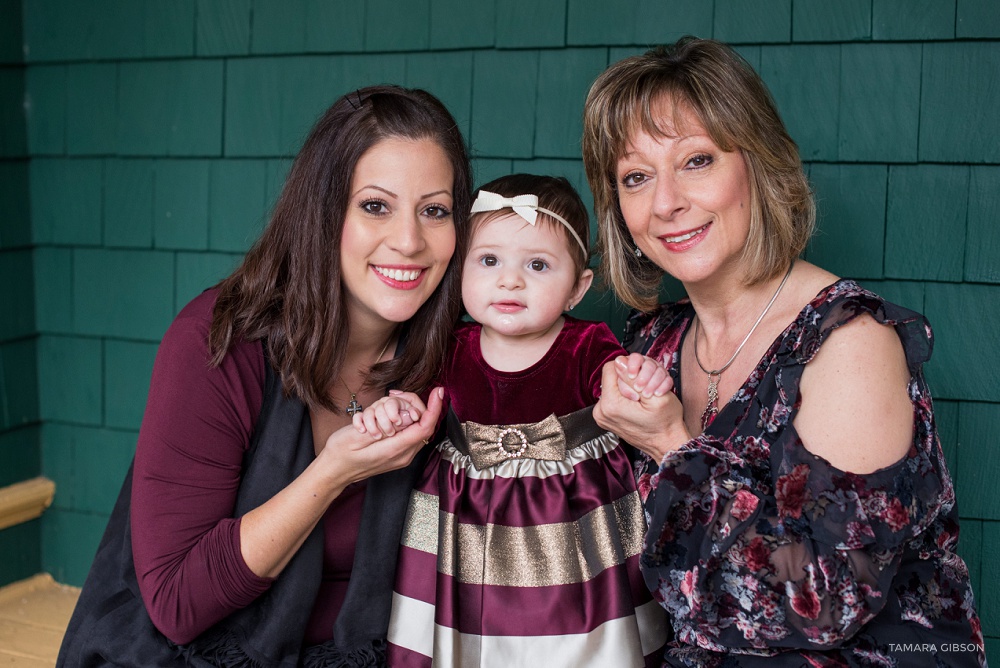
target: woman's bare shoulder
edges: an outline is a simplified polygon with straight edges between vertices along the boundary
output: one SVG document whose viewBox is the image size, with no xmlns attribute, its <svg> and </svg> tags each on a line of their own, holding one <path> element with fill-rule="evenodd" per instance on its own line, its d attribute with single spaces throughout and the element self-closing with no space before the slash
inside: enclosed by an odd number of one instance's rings
<svg viewBox="0 0 1000 668">
<path fill-rule="evenodd" d="M 833 330 L 803 372 L 800 386 L 801 406 L 795 420 L 795 426 L 807 450 L 824 458 L 839 469 L 856 473 L 869 473 L 899 461 L 910 450 L 913 434 L 913 408 L 908 391 L 910 373 L 900 339 L 892 325 L 882 325 L 866 313 L 856 317 Z"/>
</svg>

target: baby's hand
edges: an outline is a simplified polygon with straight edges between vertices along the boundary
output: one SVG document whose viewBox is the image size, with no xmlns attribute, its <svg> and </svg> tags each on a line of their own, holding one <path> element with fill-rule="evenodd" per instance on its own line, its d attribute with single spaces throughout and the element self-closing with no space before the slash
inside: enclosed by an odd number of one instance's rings
<svg viewBox="0 0 1000 668">
<path fill-rule="evenodd" d="M 638 402 L 641 398 L 662 397 L 673 389 L 673 381 L 666 369 L 659 363 L 653 359 L 637 353 L 633 353 L 626 357 L 618 357 L 615 361 L 615 368 L 617 373 L 619 391 L 624 397 Z"/>
<path fill-rule="evenodd" d="M 361 413 L 356 413 L 353 417 L 353 425 L 358 432 L 370 434 L 376 441 L 385 436 L 391 436 L 417 422 L 425 408 L 424 404 L 417 395 L 407 392 L 390 391 L 390 396 L 381 398 L 367 408 Z"/>
</svg>

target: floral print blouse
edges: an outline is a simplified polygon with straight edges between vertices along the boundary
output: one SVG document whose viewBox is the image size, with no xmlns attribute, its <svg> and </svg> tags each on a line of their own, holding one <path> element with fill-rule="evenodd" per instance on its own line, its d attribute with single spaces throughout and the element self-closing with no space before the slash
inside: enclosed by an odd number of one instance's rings
<svg viewBox="0 0 1000 668">
<path fill-rule="evenodd" d="M 846 279 L 824 289 L 775 341 L 737 394 L 723 407 L 705 432 L 666 456 L 660 466 L 641 454 L 635 468 L 649 524 L 642 564 L 647 584 L 669 614 L 675 637 L 666 650 L 663 666 L 734 667 L 761 666 L 985 666 L 983 640 L 965 564 L 956 553 L 958 526 L 954 492 L 936 432 L 931 399 L 920 369 L 933 348 L 930 327 L 922 316 L 885 301 Z M 843 472 L 805 449 L 792 424 L 800 404 L 799 383 L 804 368 L 833 330 L 863 313 L 897 329 L 911 372 L 909 391 L 914 411 L 914 440 L 908 455 L 896 464 L 866 475 Z M 630 319 L 624 345 L 662 361 L 679 387 L 679 351 L 695 312 L 685 300 Z"/>
</svg>

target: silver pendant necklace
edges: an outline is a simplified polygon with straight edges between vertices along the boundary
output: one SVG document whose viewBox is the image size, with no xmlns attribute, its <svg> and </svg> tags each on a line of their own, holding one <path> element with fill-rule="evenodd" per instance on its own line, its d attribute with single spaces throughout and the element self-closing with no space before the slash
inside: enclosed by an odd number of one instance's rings
<svg viewBox="0 0 1000 668">
<path fill-rule="evenodd" d="M 719 396 L 718 387 L 722 373 L 731 366 L 774 303 L 788 279 L 794 266 L 794 261 L 790 266 L 773 295 L 747 334 L 728 361 L 720 368 L 713 370 L 706 369 L 699 359 L 698 352 L 699 319 L 695 318 L 694 345 L 694 353 L 696 361 L 701 370 L 708 375 L 709 381 L 707 393 L 707 403 L 701 417 L 701 426 L 704 431 L 719 412 L 718 403 Z"/>
</svg>

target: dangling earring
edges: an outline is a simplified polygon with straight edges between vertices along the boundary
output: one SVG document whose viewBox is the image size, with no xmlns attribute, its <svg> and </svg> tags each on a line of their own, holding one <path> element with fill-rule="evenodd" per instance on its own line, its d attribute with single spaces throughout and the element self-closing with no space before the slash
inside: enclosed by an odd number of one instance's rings
<svg viewBox="0 0 1000 668">
<path fill-rule="evenodd" d="M 642 256 L 642 252 L 637 246 L 634 251 L 636 258 L 641 258 Z"/>
</svg>

